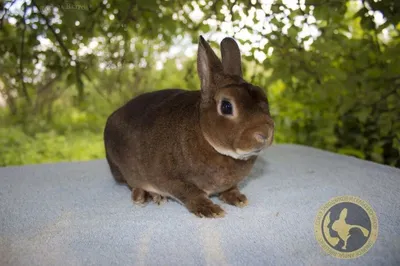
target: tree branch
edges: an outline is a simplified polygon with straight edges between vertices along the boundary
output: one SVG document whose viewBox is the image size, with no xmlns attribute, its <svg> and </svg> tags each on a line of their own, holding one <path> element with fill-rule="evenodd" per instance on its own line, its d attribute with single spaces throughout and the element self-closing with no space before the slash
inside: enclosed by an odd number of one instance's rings
<svg viewBox="0 0 400 266">
<path fill-rule="evenodd" d="M 42 12 L 40 8 L 38 6 L 35 0 L 32 0 L 32 4 L 37 8 L 40 16 L 44 19 L 46 24 L 56 39 L 61 48 L 70 60 L 75 62 L 75 66 L 77 81 L 78 91 L 80 96 L 82 96 L 83 90 L 83 86 L 82 82 L 80 78 L 80 74 L 83 73 L 84 75 L 84 71 L 80 69 L 80 64 L 78 60 L 73 60 L 71 55 L 68 49 L 65 45 L 61 38 L 56 32 L 49 20 Z"/>
<path fill-rule="evenodd" d="M 137 3 L 136 4 L 136 0 L 131 0 L 131 2 L 128 8 L 127 14 L 125 18 L 122 21 L 118 27 L 115 31 L 111 33 L 111 37 L 108 39 L 110 39 L 116 35 L 122 28 L 125 28 L 127 23 L 131 17 L 131 13 L 134 7 Z"/>
<path fill-rule="evenodd" d="M 44 94 L 45 96 L 51 88 L 52 89 L 53 86 L 52 86 L 54 82 L 60 79 L 61 75 L 57 74 L 54 78 L 50 78 L 46 83 L 39 87 L 40 86 L 36 86 L 37 95 L 34 108 L 34 111 L 32 112 L 37 113 L 43 101 L 41 101 Z"/>
<path fill-rule="evenodd" d="M 31 100 L 28 93 L 24 79 L 23 68 L 23 63 L 24 59 L 23 57 L 24 51 L 25 37 L 26 27 L 27 27 L 25 19 L 27 10 L 27 5 L 25 1 L 24 6 L 24 11 L 22 19 L 23 25 L 23 29 L 21 39 L 20 53 L 19 72 L 22 87 L 22 91 L 26 99 L 29 104 L 31 103 Z"/>
<path fill-rule="evenodd" d="M 68 57 L 70 59 L 72 59 L 72 57 L 68 49 L 65 45 L 60 36 L 58 35 L 53 27 L 50 22 L 48 18 L 43 14 L 41 10 L 38 6 L 35 0 L 32 0 L 32 4 L 37 8 L 40 16 L 44 19 L 46 24 L 56 39 L 58 43 L 64 52 Z"/>
</svg>

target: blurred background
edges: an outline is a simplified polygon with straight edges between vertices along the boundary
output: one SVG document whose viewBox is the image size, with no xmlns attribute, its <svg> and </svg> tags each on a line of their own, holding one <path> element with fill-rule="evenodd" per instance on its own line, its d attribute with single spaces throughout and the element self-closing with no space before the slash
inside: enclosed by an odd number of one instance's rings
<svg viewBox="0 0 400 266">
<path fill-rule="evenodd" d="M 173 87 L 195 90 L 199 89 L 195 58 L 199 34 L 203 34 L 219 56 L 218 44 L 226 35 L 236 38 L 243 54 L 245 79 L 264 88 L 268 94 L 271 111 L 276 123 L 275 143 L 297 143 L 393 166 L 400 168 L 400 0 L 289 0 L 283 1 L 263 0 L 205 0 L 195 1 L 173 0 L 104 0 L 72 1 L 14 0 L 0 2 L 0 166 L 69 161 L 86 160 L 105 157 L 102 134 L 106 119 L 111 112 L 139 93 Z"/>
</svg>

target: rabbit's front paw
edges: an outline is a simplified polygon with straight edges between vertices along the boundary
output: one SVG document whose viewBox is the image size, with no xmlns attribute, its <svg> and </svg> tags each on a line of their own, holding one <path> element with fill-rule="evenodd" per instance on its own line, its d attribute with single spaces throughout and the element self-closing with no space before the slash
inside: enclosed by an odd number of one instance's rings
<svg viewBox="0 0 400 266">
<path fill-rule="evenodd" d="M 132 190 L 132 199 L 134 203 L 138 205 L 143 206 L 146 204 L 147 200 L 147 192 L 144 190 L 139 188 L 135 188 L 133 189 Z"/>
<path fill-rule="evenodd" d="M 157 205 L 161 205 L 165 203 L 166 201 L 167 203 L 167 197 L 162 196 L 158 194 L 151 192 L 149 192 L 149 193 L 152 198 L 153 202 L 157 204 Z"/>
<path fill-rule="evenodd" d="M 214 204 L 210 199 L 206 198 L 199 198 L 192 202 L 189 207 L 190 212 L 201 218 L 203 217 L 212 218 L 224 217 L 225 213 L 223 209 L 218 205 Z"/>
<path fill-rule="evenodd" d="M 236 188 L 229 190 L 221 193 L 219 197 L 222 201 L 228 204 L 233 205 L 239 207 L 243 207 L 247 205 L 248 203 L 247 197 L 243 194 Z"/>
</svg>

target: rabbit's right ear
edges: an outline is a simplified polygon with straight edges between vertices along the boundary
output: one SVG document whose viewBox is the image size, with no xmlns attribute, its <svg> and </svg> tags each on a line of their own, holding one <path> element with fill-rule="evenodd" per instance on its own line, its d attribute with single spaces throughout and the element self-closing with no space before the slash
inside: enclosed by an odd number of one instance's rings
<svg viewBox="0 0 400 266">
<path fill-rule="evenodd" d="M 227 37 L 222 40 L 220 45 L 221 47 L 222 64 L 225 73 L 242 77 L 241 55 L 240 50 L 238 45 L 234 39 L 229 37 Z"/>
<path fill-rule="evenodd" d="M 210 46 L 200 34 L 198 47 L 197 60 L 197 66 L 198 74 L 200 79 L 201 85 L 202 98 L 205 100 L 210 98 L 214 93 L 216 88 L 214 82 L 215 75 L 223 72 L 223 68 L 221 62 L 214 52 Z"/>
</svg>

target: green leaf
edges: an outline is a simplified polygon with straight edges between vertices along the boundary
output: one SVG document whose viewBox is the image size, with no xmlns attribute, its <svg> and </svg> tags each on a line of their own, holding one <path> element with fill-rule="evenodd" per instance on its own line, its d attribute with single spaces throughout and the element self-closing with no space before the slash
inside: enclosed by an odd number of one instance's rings
<svg viewBox="0 0 400 266">
<path fill-rule="evenodd" d="M 364 7 L 362 8 L 353 15 L 353 19 L 359 17 L 364 17 L 365 15 L 366 13 L 367 15 L 368 9 Z"/>
<path fill-rule="evenodd" d="M 370 110 L 366 108 L 365 109 L 361 109 L 361 110 L 355 113 L 355 115 L 359 121 L 363 124 L 366 123 L 366 122 L 370 115 Z"/>
<path fill-rule="evenodd" d="M 361 22 L 360 22 L 363 29 L 370 30 L 374 30 L 375 28 L 375 22 L 374 22 L 372 17 L 368 16 L 364 16 L 361 18 Z"/>
</svg>

